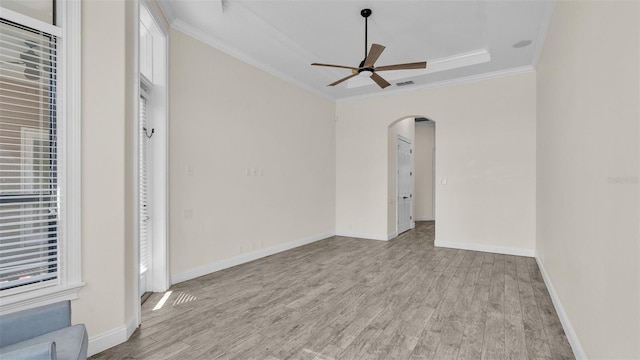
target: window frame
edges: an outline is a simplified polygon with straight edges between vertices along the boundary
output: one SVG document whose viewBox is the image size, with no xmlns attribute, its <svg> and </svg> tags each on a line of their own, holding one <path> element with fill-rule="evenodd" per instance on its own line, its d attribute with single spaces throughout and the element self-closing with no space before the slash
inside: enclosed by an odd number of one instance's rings
<svg viewBox="0 0 640 360">
<path fill-rule="evenodd" d="M 58 82 L 57 95 L 58 143 L 57 147 L 59 164 L 58 181 L 60 194 L 59 245 L 59 261 L 60 265 L 57 283 L 36 283 L 5 290 L 0 293 L 0 315 L 64 300 L 78 299 L 78 293 L 84 284 L 81 275 L 81 87 L 81 1 L 56 1 L 56 26 L 4 8 L 0 7 L 0 17 L 18 24 L 47 33 L 57 38 L 58 54 Z"/>
</svg>

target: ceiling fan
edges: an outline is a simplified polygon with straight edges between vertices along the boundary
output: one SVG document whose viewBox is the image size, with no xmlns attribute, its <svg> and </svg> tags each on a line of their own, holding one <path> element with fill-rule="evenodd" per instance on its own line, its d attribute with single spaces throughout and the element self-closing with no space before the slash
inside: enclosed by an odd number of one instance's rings
<svg viewBox="0 0 640 360">
<path fill-rule="evenodd" d="M 327 86 L 334 86 L 356 76 L 369 76 L 382 90 L 391 84 L 376 73 L 381 71 L 396 70 L 421 69 L 426 68 L 427 61 L 392 65 L 374 67 L 376 61 L 386 47 L 378 44 L 373 43 L 367 55 L 368 18 L 372 13 L 371 9 L 366 8 L 361 11 L 361 15 L 365 20 L 365 57 L 358 67 L 354 67 L 319 63 L 312 63 L 311 66 L 321 66 L 339 68 L 350 69 L 352 74 L 336 81 Z"/>
</svg>

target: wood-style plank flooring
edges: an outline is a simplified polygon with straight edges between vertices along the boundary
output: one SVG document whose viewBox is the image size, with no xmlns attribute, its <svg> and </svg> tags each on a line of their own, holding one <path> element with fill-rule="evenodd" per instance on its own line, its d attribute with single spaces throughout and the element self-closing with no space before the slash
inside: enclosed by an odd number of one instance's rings
<svg viewBox="0 0 640 360">
<path fill-rule="evenodd" d="M 418 222 L 416 228 L 389 242 L 340 237 L 334 237 L 172 286 L 170 296 L 161 309 L 153 310 L 164 294 L 154 294 L 143 304 L 143 324 L 127 342 L 97 355 L 92 359 L 307 359 L 311 360 L 336 359 L 570 359 L 574 357 L 534 258 L 530 258 L 433 247 L 435 222 Z"/>
</svg>

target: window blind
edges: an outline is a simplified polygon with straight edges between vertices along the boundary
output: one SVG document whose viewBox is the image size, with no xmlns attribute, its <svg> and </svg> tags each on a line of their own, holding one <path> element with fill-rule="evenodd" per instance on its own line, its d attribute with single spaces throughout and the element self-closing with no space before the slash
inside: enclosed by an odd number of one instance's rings
<svg viewBox="0 0 640 360">
<path fill-rule="evenodd" d="M 139 191 L 139 224 L 140 272 L 141 274 L 148 270 L 150 263 L 150 221 L 151 219 L 149 207 L 149 191 L 148 187 L 149 183 L 148 170 L 148 145 L 147 106 L 147 101 L 145 97 L 141 96 L 139 102 L 139 166 L 139 177 L 138 181 Z"/>
<path fill-rule="evenodd" d="M 59 213 L 56 102 L 56 39 L 51 35 L 0 19 L 0 291 L 35 283 L 57 281 L 60 266 L 59 251 Z"/>
</svg>

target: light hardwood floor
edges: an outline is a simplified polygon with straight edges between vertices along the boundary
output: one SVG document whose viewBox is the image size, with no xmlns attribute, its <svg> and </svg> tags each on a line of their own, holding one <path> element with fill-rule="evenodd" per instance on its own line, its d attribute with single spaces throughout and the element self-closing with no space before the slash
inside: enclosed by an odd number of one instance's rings
<svg viewBox="0 0 640 360">
<path fill-rule="evenodd" d="M 563 359 L 574 359 L 573 355 L 534 258 L 520 257 L 434 247 L 434 222 L 418 222 L 416 228 L 389 242 L 340 237 L 334 237 L 172 286 L 172 294 L 160 310 L 152 310 L 164 294 L 154 294 L 143 304 L 143 324 L 127 342 L 97 355 L 92 359 L 315 359 Z"/>
</svg>

